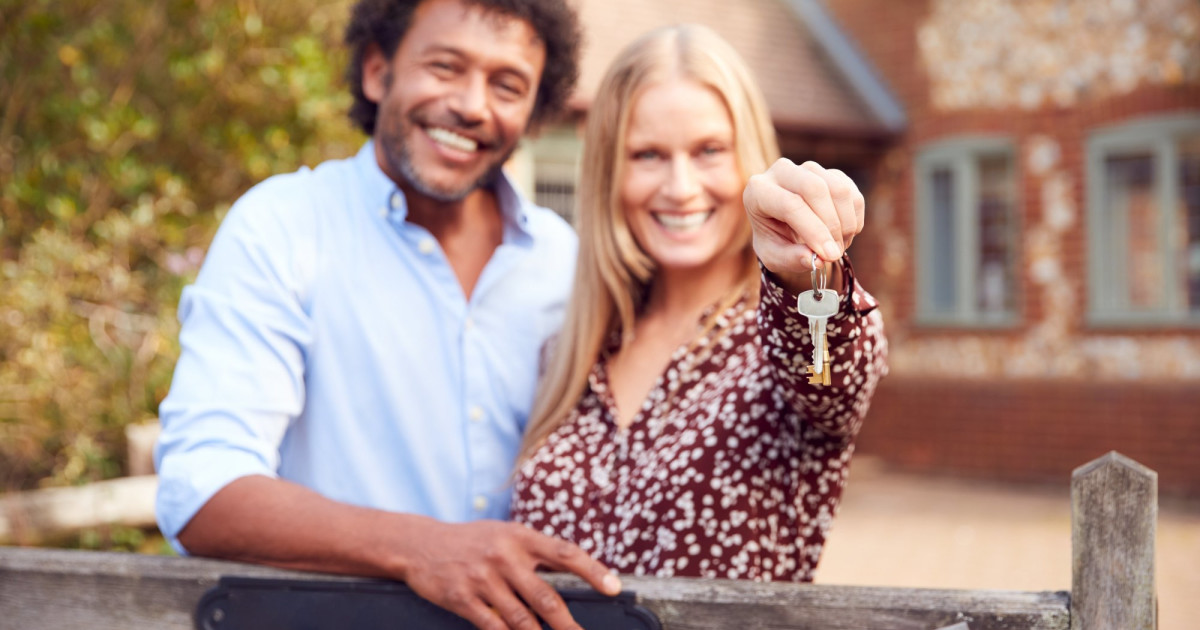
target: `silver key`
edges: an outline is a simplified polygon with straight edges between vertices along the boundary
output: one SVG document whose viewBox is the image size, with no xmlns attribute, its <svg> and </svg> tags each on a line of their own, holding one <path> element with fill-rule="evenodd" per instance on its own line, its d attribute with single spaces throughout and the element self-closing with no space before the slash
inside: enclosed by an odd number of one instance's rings
<svg viewBox="0 0 1200 630">
<path fill-rule="evenodd" d="M 809 331 L 813 346 L 813 358 L 809 382 L 813 384 L 830 384 L 829 365 L 826 331 L 826 321 L 838 313 L 840 298 L 836 292 L 826 289 L 828 279 L 824 262 L 818 266 L 819 258 L 814 252 L 811 262 L 811 276 L 813 288 L 800 294 L 797 301 L 797 310 L 809 320 Z"/>
<path fill-rule="evenodd" d="M 827 289 L 816 289 L 803 292 L 798 296 L 797 305 L 797 310 L 809 320 L 810 336 L 814 345 L 813 356 L 813 363 L 816 374 L 822 374 L 825 367 L 824 356 L 826 352 L 826 324 L 828 319 L 838 313 L 840 300 L 837 292 Z"/>
</svg>

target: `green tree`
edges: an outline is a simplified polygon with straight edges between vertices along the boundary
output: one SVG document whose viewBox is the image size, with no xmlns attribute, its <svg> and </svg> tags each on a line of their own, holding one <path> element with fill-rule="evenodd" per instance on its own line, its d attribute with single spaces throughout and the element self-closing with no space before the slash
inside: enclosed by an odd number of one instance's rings
<svg viewBox="0 0 1200 630">
<path fill-rule="evenodd" d="M 186 0 L 0 0 L 0 490 L 79 483 L 119 475 L 124 463 L 123 426 L 155 416 L 178 354 L 175 310 L 181 288 L 193 278 L 223 212 L 248 187 L 270 175 L 352 153 L 362 141 L 345 116 L 350 100 L 341 78 L 346 57 L 339 40 L 349 3 L 344 1 Z"/>
</svg>

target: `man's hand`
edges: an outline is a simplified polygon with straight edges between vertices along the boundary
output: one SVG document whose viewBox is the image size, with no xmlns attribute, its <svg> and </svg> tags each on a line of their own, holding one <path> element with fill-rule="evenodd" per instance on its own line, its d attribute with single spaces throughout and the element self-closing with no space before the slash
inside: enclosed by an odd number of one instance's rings
<svg viewBox="0 0 1200 630">
<path fill-rule="evenodd" d="M 865 199 L 853 181 L 840 170 L 826 169 L 811 161 L 798 166 L 782 157 L 764 173 L 752 176 L 744 192 L 743 201 L 751 224 L 755 251 L 766 268 L 784 277 L 795 277 L 812 269 L 812 253 L 829 262 L 838 260 L 856 235 L 863 230 L 865 219 Z"/>
<path fill-rule="evenodd" d="M 573 573 L 580 576 L 600 592 L 615 596 L 620 590 L 620 581 L 602 565 L 573 544 L 545 536 L 519 524 L 491 521 L 451 524 L 429 521 L 413 532 L 416 551 L 405 564 L 402 579 L 421 596 L 459 615 L 483 630 L 539 630 L 538 616 L 557 630 L 580 629 L 571 617 L 564 602 L 554 588 L 534 573 L 537 566 Z"/>
</svg>

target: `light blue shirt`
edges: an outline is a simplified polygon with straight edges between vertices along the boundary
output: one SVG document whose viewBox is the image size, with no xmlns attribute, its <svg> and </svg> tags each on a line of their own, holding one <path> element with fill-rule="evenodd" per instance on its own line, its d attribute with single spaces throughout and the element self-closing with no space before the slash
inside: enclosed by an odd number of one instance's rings
<svg viewBox="0 0 1200 630">
<path fill-rule="evenodd" d="M 181 353 L 170 392 L 159 409 L 164 429 L 154 454 L 159 480 L 157 515 L 161 531 L 179 549 L 176 536 L 202 505 L 229 482 L 246 475 L 264 475 L 292 480 L 337 501 L 400 512 L 418 513 L 453 522 L 508 517 L 509 477 L 533 398 L 541 346 L 559 328 L 573 276 L 577 241 L 572 229 L 552 211 L 525 202 L 504 177 L 495 186 L 505 223 L 503 241 L 486 265 L 468 301 L 436 238 L 423 228 L 407 222 L 405 197 L 378 166 L 371 141 L 355 157 L 270 178 L 249 191 L 233 206 L 216 235 L 196 282 L 184 290 L 179 307 Z"/>
</svg>

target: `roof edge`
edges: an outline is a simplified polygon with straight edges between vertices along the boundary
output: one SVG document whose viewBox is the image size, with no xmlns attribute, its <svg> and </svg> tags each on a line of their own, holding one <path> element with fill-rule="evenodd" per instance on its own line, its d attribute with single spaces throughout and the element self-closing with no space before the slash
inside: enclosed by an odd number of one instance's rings
<svg viewBox="0 0 1200 630">
<path fill-rule="evenodd" d="M 785 0 L 785 2 L 806 25 L 815 41 L 821 46 L 870 110 L 889 132 L 901 132 L 907 124 L 907 115 L 902 105 L 880 79 L 867 59 L 836 23 L 825 8 L 821 0 Z"/>
</svg>

